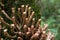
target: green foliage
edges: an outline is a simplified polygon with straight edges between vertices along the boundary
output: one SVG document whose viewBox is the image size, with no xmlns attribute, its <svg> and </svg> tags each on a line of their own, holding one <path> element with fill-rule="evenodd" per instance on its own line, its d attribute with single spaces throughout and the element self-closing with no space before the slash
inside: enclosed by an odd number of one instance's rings
<svg viewBox="0 0 60 40">
<path fill-rule="evenodd" d="M 55 40 L 60 40 L 60 36 L 59 36 L 60 35 L 60 32 L 58 32 L 60 30 L 59 28 L 60 28 L 60 0 L 41 0 L 40 2 L 41 2 L 42 5 L 40 5 L 42 11 L 42 14 L 41 14 L 42 15 L 41 17 L 43 21 L 42 21 L 42 23 L 41 23 L 43 25 L 44 23 L 47 23 L 49 25 L 49 28 L 51 30 L 51 32 L 53 32 L 55 34 Z M 43 6 L 42 6 L 43 5 Z"/>
</svg>

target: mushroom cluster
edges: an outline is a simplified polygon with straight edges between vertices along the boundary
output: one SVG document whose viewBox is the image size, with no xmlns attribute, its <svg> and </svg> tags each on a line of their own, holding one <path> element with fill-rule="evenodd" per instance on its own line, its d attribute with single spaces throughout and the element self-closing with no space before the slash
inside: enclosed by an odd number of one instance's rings
<svg viewBox="0 0 60 40">
<path fill-rule="evenodd" d="M 0 33 L 2 34 L 0 35 L 1 37 L 0 37 L 0 40 L 4 40 L 4 38 L 1 35 L 3 35 L 4 37 L 7 37 L 8 39 L 10 39 L 10 40 L 54 40 L 54 35 L 48 30 L 48 32 L 46 32 L 46 30 L 48 26 L 48 24 L 44 24 L 44 27 L 41 27 L 41 19 L 38 19 L 37 22 L 34 17 L 34 13 L 36 13 L 32 10 L 32 8 L 29 6 L 28 5 L 21 5 L 21 7 L 20 7 L 17 10 L 15 10 L 15 8 L 14 7 L 11 8 L 12 11 L 11 15 L 12 17 L 9 16 L 8 13 L 5 12 L 5 10 L 1 10 L 2 14 L 4 14 L 6 18 L 8 18 L 12 23 L 10 24 L 4 20 L 4 18 L 2 16 L 0 16 Z M 5 26 L 6 28 L 5 29 L 3 25 L 7 25 Z M 16 11 L 18 11 L 16 12 Z M 3 33 L 2 32 L 3 32 Z"/>
</svg>

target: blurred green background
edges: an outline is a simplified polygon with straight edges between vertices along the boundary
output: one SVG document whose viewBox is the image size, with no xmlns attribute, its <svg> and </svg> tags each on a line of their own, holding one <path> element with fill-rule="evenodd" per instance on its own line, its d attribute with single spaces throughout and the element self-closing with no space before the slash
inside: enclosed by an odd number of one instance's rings
<svg viewBox="0 0 60 40">
<path fill-rule="evenodd" d="M 4 9 L 8 14 L 9 15 L 11 15 L 10 12 L 11 14 L 10 10 L 11 12 L 11 7 L 16 7 L 14 8 L 20 7 L 23 3 L 24 5 L 29 4 L 35 12 L 35 16 L 36 20 L 39 18 L 43 19 L 42 20 L 41 23 L 42 27 L 44 23 L 46 23 L 50 26 L 48 28 L 50 29 L 53 34 L 54 32 L 55 38 L 55 40 L 60 40 L 60 0 L 0 0 L 0 5 L 2 3 L 4 4 L 0 6 L 0 10 Z M 0 15 L 2 15 L 1 13 Z M 9 21 L 8 20 L 8 22 L 9 22 Z"/>
</svg>

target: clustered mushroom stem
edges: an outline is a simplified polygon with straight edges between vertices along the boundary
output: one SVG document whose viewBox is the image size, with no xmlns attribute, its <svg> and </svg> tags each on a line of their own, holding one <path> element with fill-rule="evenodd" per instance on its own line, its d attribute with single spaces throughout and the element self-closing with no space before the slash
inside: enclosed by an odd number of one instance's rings
<svg viewBox="0 0 60 40">
<path fill-rule="evenodd" d="M 12 11 L 13 15 L 12 16 L 16 17 L 14 18 L 16 23 L 20 24 L 19 23 L 17 20 L 15 13 L 15 8 L 12 8 Z"/>
<path fill-rule="evenodd" d="M 27 14 L 28 9 L 28 5 L 26 5 L 25 11 Z"/>
<path fill-rule="evenodd" d="M 32 25 L 36 24 L 35 23 L 35 18 L 33 18 L 32 21 Z"/>
<path fill-rule="evenodd" d="M 24 5 L 21 5 L 21 10 L 23 14 L 24 11 Z"/>
<path fill-rule="evenodd" d="M 27 25 L 29 25 L 29 23 L 31 20 L 34 14 L 34 10 L 28 19 Z"/>
<path fill-rule="evenodd" d="M 12 39 L 12 38 L 16 38 L 16 35 L 13 36 L 9 35 L 8 31 L 7 33 L 7 29 L 4 29 L 4 34 L 7 38 L 8 37 Z"/>
<path fill-rule="evenodd" d="M 15 8 L 12 8 L 12 16 L 15 16 Z"/>
<path fill-rule="evenodd" d="M 15 16 L 12 17 L 12 22 L 13 22 L 16 30 L 19 30 L 18 26 L 15 20 Z"/>
<path fill-rule="evenodd" d="M 22 26 L 23 25 L 25 24 L 26 15 L 26 12 L 23 12 L 22 16 L 23 20 Z"/>
<path fill-rule="evenodd" d="M 44 28 L 41 29 L 44 31 L 47 29 L 48 25 L 49 24 L 44 24 Z"/>
<path fill-rule="evenodd" d="M 15 15 L 16 17 L 15 12 L 15 8 L 12 8 L 12 11 L 13 15 L 11 15 L 15 17 L 15 23 L 16 21 L 19 25 L 19 23 L 16 18 Z"/>
<path fill-rule="evenodd" d="M 0 40 L 5 40 L 2 38 L 0 38 Z"/>
<path fill-rule="evenodd" d="M 37 23 L 36 24 L 36 28 L 38 28 L 40 24 L 41 20 L 42 19 L 38 19 Z"/>
<path fill-rule="evenodd" d="M 12 20 L 15 26 L 17 26 L 17 24 L 15 20 L 15 15 L 14 17 L 13 15 Z"/>
<path fill-rule="evenodd" d="M 20 14 L 20 12 L 21 8 L 18 8 L 18 14 Z"/>
<path fill-rule="evenodd" d="M 4 5 L 1 1 L 0 4 L 0 5 L 4 7 Z"/>
<path fill-rule="evenodd" d="M 34 31 L 34 25 L 31 25 L 31 28 L 32 32 L 31 30 L 32 34 L 36 33 Z"/>
<path fill-rule="evenodd" d="M 53 34 L 51 40 L 55 40 L 54 37 L 54 36 Z"/>
<path fill-rule="evenodd" d="M 2 12 L 6 17 L 7 18 L 11 20 L 11 19 L 3 9 Z"/>
<path fill-rule="evenodd" d="M 30 15 L 31 11 L 31 7 L 29 7 L 28 10 L 28 18 L 29 18 L 31 14 Z"/>
<path fill-rule="evenodd" d="M 10 27 L 10 25 L 4 21 L 2 17 L 0 17 L 1 22 L 4 24 L 5 24 Z"/>
<path fill-rule="evenodd" d="M 19 21 L 21 21 L 20 17 L 21 18 L 20 14 L 21 15 L 20 11 L 21 9 L 22 8 L 18 8 L 18 14 L 17 14 L 19 18 Z"/>
<path fill-rule="evenodd" d="M 46 39 L 46 32 L 44 30 L 43 32 L 40 39 L 38 40 L 42 40 Z"/>
<path fill-rule="evenodd" d="M 34 11 L 33 11 L 29 18 L 29 21 L 27 22 L 30 22 L 34 14 Z"/>
</svg>

